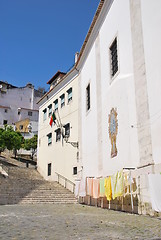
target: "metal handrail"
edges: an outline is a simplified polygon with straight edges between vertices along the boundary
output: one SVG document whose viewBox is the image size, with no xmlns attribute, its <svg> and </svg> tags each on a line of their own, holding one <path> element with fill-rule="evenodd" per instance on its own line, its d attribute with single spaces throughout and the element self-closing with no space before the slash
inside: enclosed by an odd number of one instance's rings
<svg viewBox="0 0 161 240">
<path fill-rule="evenodd" d="M 73 192 L 72 190 L 73 194 L 75 190 L 75 183 L 73 183 L 73 182 L 62 175 L 56 172 L 55 173 L 58 177 L 58 184 L 60 182 L 60 178 L 64 180 L 65 180 L 65 186 L 63 187 L 67 188 L 67 183 L 70 183 L 73 187 Z"/>
</svg>

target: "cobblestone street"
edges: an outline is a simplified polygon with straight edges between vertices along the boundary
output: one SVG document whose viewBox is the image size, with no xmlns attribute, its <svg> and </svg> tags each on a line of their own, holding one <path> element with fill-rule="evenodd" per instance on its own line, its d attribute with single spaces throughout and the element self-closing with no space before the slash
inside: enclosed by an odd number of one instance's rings
<svg viewBox="0 0 161 240">
<path fill-rule="evenodd" d="M 77 205 L 56 205 L 44 204 L 42 205 L 18 205 L 0 206 L 0 240 L 9 239 L 15 240 L 30 239 L 42 240 L 49 239 L 59 240 L 80 239 L 88 240 L 109 239 L 161 239 L 161 220 L 159 219 L 146 216 L 133 215 L 121 212 L 98 208 L 85 206 L 76 204 Z"/>
</svg>

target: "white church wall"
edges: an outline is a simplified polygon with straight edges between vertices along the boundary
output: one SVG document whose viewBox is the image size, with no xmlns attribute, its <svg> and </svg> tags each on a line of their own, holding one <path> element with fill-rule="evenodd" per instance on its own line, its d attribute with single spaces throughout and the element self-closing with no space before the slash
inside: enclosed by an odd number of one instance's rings
<svg viewBox="0 0 161 240">
<path fill-rule="evenodd" d="M 161 16 L 160 12 L 161 6 L 161 0 L 156 0 L 154 5 L 154 2 L 150 0 L 141 0 L 142 14 L 142 21 L 143 33 L 144 49 L 146 69 L 147 86 L 148 96 L 148 100 L 150 116 L 150 121 L 152 141 L 152 149 L 153 159 L 156 164 L 161 162 L 161 108 L 160 104 L 161 100 L 161 69 L 160 65 L 161 59 L 160 55 L 161 49 L 161 44 L 160 46 L 161 38 L 161 30 L 160 26 L 161 20 Z"/>
</svg>

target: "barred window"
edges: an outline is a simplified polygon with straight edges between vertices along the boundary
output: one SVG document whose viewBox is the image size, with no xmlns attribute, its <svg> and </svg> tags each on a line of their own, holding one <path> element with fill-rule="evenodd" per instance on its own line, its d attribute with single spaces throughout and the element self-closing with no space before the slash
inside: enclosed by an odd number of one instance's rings
<svg viewBox="0 0 161 240">
<path fill-rule="evenodd" d="M 63 94 L 60 96 L 61 102 L 61 109 L 64 105 L 65 107 L 65 94 Z"/>
<path fill-rule="evenodd" d="M 114 77 L 115 75 L 118 71 L 118 58 L 117 43 L 117 39 L 116 37 L 112 44 L 110 48 L 110 56 L 111 72 L 111 77 Z"/>
<path fill-rule="evenodd" d="M 28 111 L 28 116 L 32 116 L 32 112 L 30 111 Z"/>
<path fill-rule="evenodd" d="M 72 99 L 72 88 L 71 88 L 67 91 L 68 95 L 68 104 Z"/>
<path fill-rule="evenodd" d="M 89 83 L 86 89 L 86 106 L 87 112 L 90 108 L 90 85 Z"/>
<path fill-rule="evenodd" d="M 47 135 L 48 139 L 48 145 L 52 144 L 52 133 L 50 133 Z"/>
<path fill-rule="evenodd" d="M 43 111 L 43 121 L 45 121 L 47 117 L 47 111 L 46 107 Z"/>
<path fill-rule="evenodd" d="M 48 176 L 52 175 L 51 174 L 51 163 L 49 163 L 48 166 Z"/>
<path fill-rule="evenodd" d="M 73 175 L 76 175 L 77 173 L 77 167 L 73 167 Z"/>
<path fill-rule="evenodd" d="M 59 127 L 56 131 L 55 129 L 56 135 L 56 142 L 60 141 L 61 137 L 61 131 Z"/>
<path fill-rule="evenodd" d="M 57 98 L 54 102 L 54 109 L 55 111 L 58 110 L 58 100 Z"/>
<path fill-rule="evenodd" d="M 52 114 L 52 105 L 51 103 L 48 107 L 49 111 L 49 114 L 48 112 L 49 116 L 49 118 Z"/>
<path fill-rule="evenodd" d="M 70 134 L 70 123 L 69 123 L 65 125 L 64 124 L 65 132 L 65 136 L 68 136 L 69 138 Z"/>
</svg>

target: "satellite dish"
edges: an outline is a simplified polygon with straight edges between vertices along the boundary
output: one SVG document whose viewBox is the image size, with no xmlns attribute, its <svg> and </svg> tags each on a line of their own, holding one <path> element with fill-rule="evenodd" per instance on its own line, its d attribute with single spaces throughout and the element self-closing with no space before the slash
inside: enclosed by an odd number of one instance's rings
<svg viewBox="0 0 161 240">
<path fill-rule="evenodd" d="M 2 87 L 4 86 L 0 85 L 0 89 L 2 89 Z"/>
</svg>

